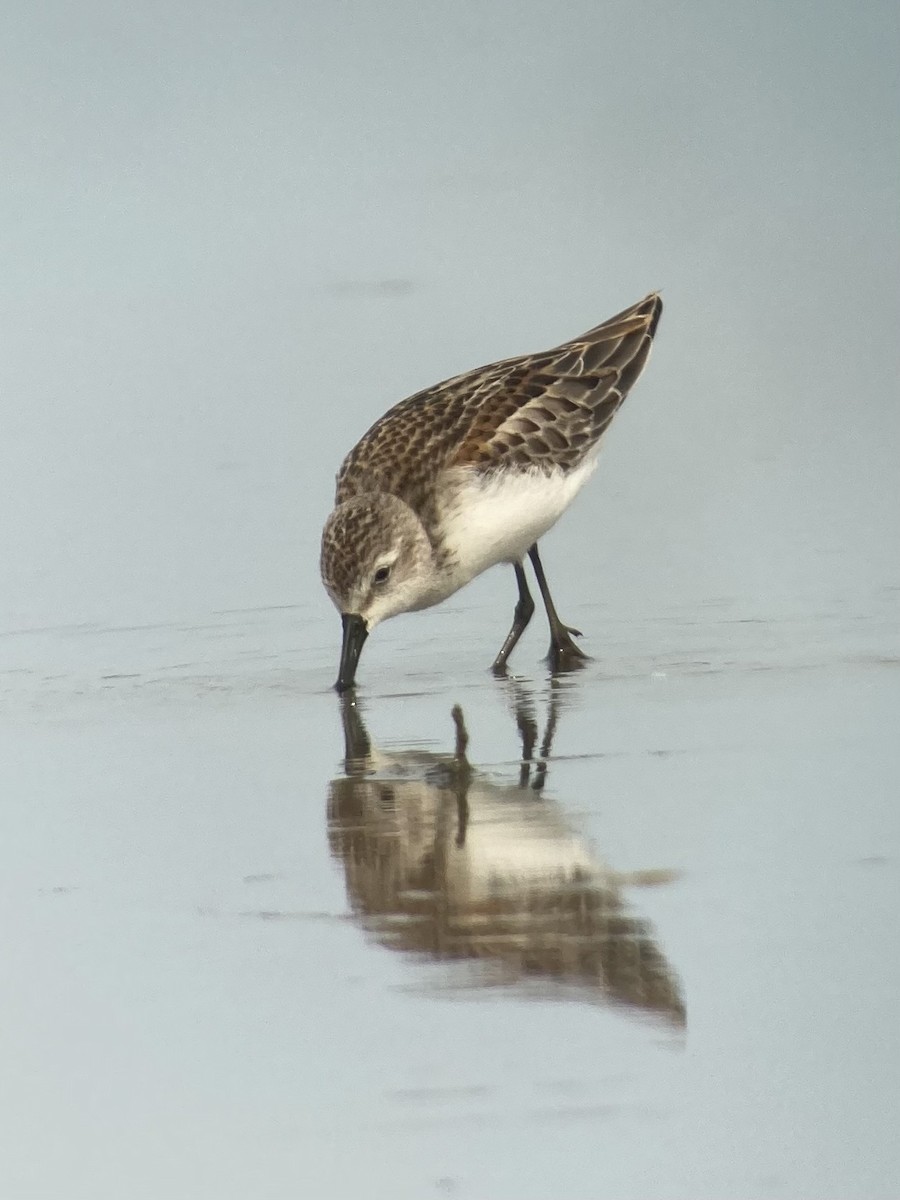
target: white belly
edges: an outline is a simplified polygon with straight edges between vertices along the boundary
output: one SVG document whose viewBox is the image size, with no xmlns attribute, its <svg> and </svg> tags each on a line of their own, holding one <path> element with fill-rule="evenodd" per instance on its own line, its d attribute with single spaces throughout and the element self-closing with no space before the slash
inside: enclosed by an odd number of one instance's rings
<svg viewBox="0 0 900 1200">
<path fill-rule="evenodd" d="M 452 569 L 456 588 L 497 563 L 520 561 L 530 547 L 554 525 L 595 469 L 598 457 L 593 455 L 570 473 L 506 472 L 483 478 L 470 474 L 463 483 L 453 507 L 446 515 L 443 530 L 445 541 L 455 561 Z"/>
</svg>

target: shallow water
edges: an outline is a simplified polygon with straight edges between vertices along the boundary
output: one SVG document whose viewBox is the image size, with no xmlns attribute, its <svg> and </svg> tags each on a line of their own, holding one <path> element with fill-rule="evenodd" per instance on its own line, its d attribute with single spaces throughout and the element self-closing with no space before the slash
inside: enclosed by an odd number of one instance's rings
<svg viewBox="0 0 900 1200">
<path fill-rule="evenodd" d="M 413 622 L 369 660 L 358 705 L 342 704 L 329 689 L 336 646 L 298 653 L 293 608 L 220 614 L 205 625 L 60 629 L 7 635 L 4 692 L 2 887 L 8 934 L 3 1058 L 7 1083 L 7 1194 L 113 1195 L 124 1178 L 131 1196 L 347 1195 L 594 1196 L 880 1195 L 895 1171 L 896 1015 L 900 986 L 895 929 L 900 880 L 896 787 L 897 658 L 877 611 L 748 623 L 717 607 L 608 629 L 609 654 L 576 675 L 549 680 L 535 661 L 541 645 L 532 635 L 520 653 L 536 670 L 502 682 L 484 672 L 486 637 L 459 653 L 420 638 Z M 490 613 L 458 605 L 456 621 L 488 629 Z M 460 704 L 469 747 L 463 751 L 450 709 Z M 602 628 L 603 613 L 586 607 L 578 620 Z M 52 1159 L 40 1153 L 48 1127 L 55 1133 Z M 148 1155 L 148 1131 L 166 1153 Z"/>
</svg>

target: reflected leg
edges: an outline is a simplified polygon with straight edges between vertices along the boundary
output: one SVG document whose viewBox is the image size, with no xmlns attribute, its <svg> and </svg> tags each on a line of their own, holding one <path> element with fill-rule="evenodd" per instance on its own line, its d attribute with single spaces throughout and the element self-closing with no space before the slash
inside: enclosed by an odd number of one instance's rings
<svg viewBox="0 0 900 1200">
<path fill-rule="evenodd" d="M 507 677 L 506 684 L 508 702 L 515 719 L 521 742 L 521 758 L 519 780 L 519 786 L 524 789 L 528 784 L 533 761 L 534 750 L 538 736 L 538 730 L 533 695 L 519 680 Z"/>
<path fill-rule="evenodd" d="M 457 827 L 456 846 L 461 848 L 465 843 L 467 828 L 469 819 L 468 790 L 472 774 L 472 769 L 467 757 L 467 748 L 469 739 L 462 710 L 459 705 L 455 705 L 452 710 L 456 736 L 454 757 L 456 772 L 455 788 L 457 804 Z"/>
<path fill-rule="evenodd" d="M 546 778 L 548 763 L 552 750 L 552 745 L 557 726 L 559 714 L 559 684 L 557 678 L 551 677 L 550 684 L 550 694 L 545 732 L 539 751 L 539 757 L 532 788 L 539 793 L 543 788 Z"/>
</svg>

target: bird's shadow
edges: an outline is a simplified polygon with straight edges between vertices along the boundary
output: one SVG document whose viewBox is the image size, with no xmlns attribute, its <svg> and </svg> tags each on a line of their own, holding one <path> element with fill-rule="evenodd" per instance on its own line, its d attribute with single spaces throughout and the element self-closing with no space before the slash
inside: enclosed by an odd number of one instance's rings
<svg viewBox="0 0 900 1200">
<path fill-rule="evenodd" d="M 327 802 L 328 832 L 331 853 L 342 864 L 350 907 L 360 926 L 379 944 L 431 963 L 459 965 L 435 985 L 441 991 L 506 987 L 521 995 L 617 1005 L 683 1026 L 686 1009 L 677 977 L 658 946 L 651 925 L 633 913 L 623 894 L 626 886 L 672 879 L 672 872 L 617 873 L 600 858 L 559 803 L 545 794 L 548 766 L 560 716 L 559 689 L 552 687 L 542 734 L 533 695 L 517 680 L 506 685 L 522 749 L 516 778 L 503 780 L 473 766 L 468 757 L 469 735 L 461 708 L 453 708 L 454 750 L 444 754 L 414 749 L 380 752 L 370 737 L 359 707 L 352 695 L 341 700 L 345 749 L 344 772 L 330 783 Z"/>
</svg>

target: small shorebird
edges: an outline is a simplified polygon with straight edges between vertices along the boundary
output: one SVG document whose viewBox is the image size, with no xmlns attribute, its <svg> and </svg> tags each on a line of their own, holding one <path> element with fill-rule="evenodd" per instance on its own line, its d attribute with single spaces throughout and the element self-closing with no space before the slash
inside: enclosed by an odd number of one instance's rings
<svg viewBox="0 0 900 1200">
<path fill-rule="evenodd" d="M 345 458 L 337 477 L 335 506 L 324 527 L 320 565 L 323 583 L 342 617 L 343 641 L 336 690 L 352 688 L 362 647 L 372 628 L 389 617 L 439 604 L 489 567 L 502 562 L 513 565 L 519 592 L 512 626 L 492 666 L 500 674 L 535 610 L 522 562 L 528 553 L 551 626 L 550 664 L 554 671 L 574 666 L 588 658 L 571 638 L 581 634 L 561 622 L 551 597 L 536 543 L 557 521 L 596 467 L 601 438 L 647 361 L 663 303 L 655 293 L 585 334 L 550 350 L 493 363 L 439 383 L 400 402 L 375 423 Z"/>
</svg>

